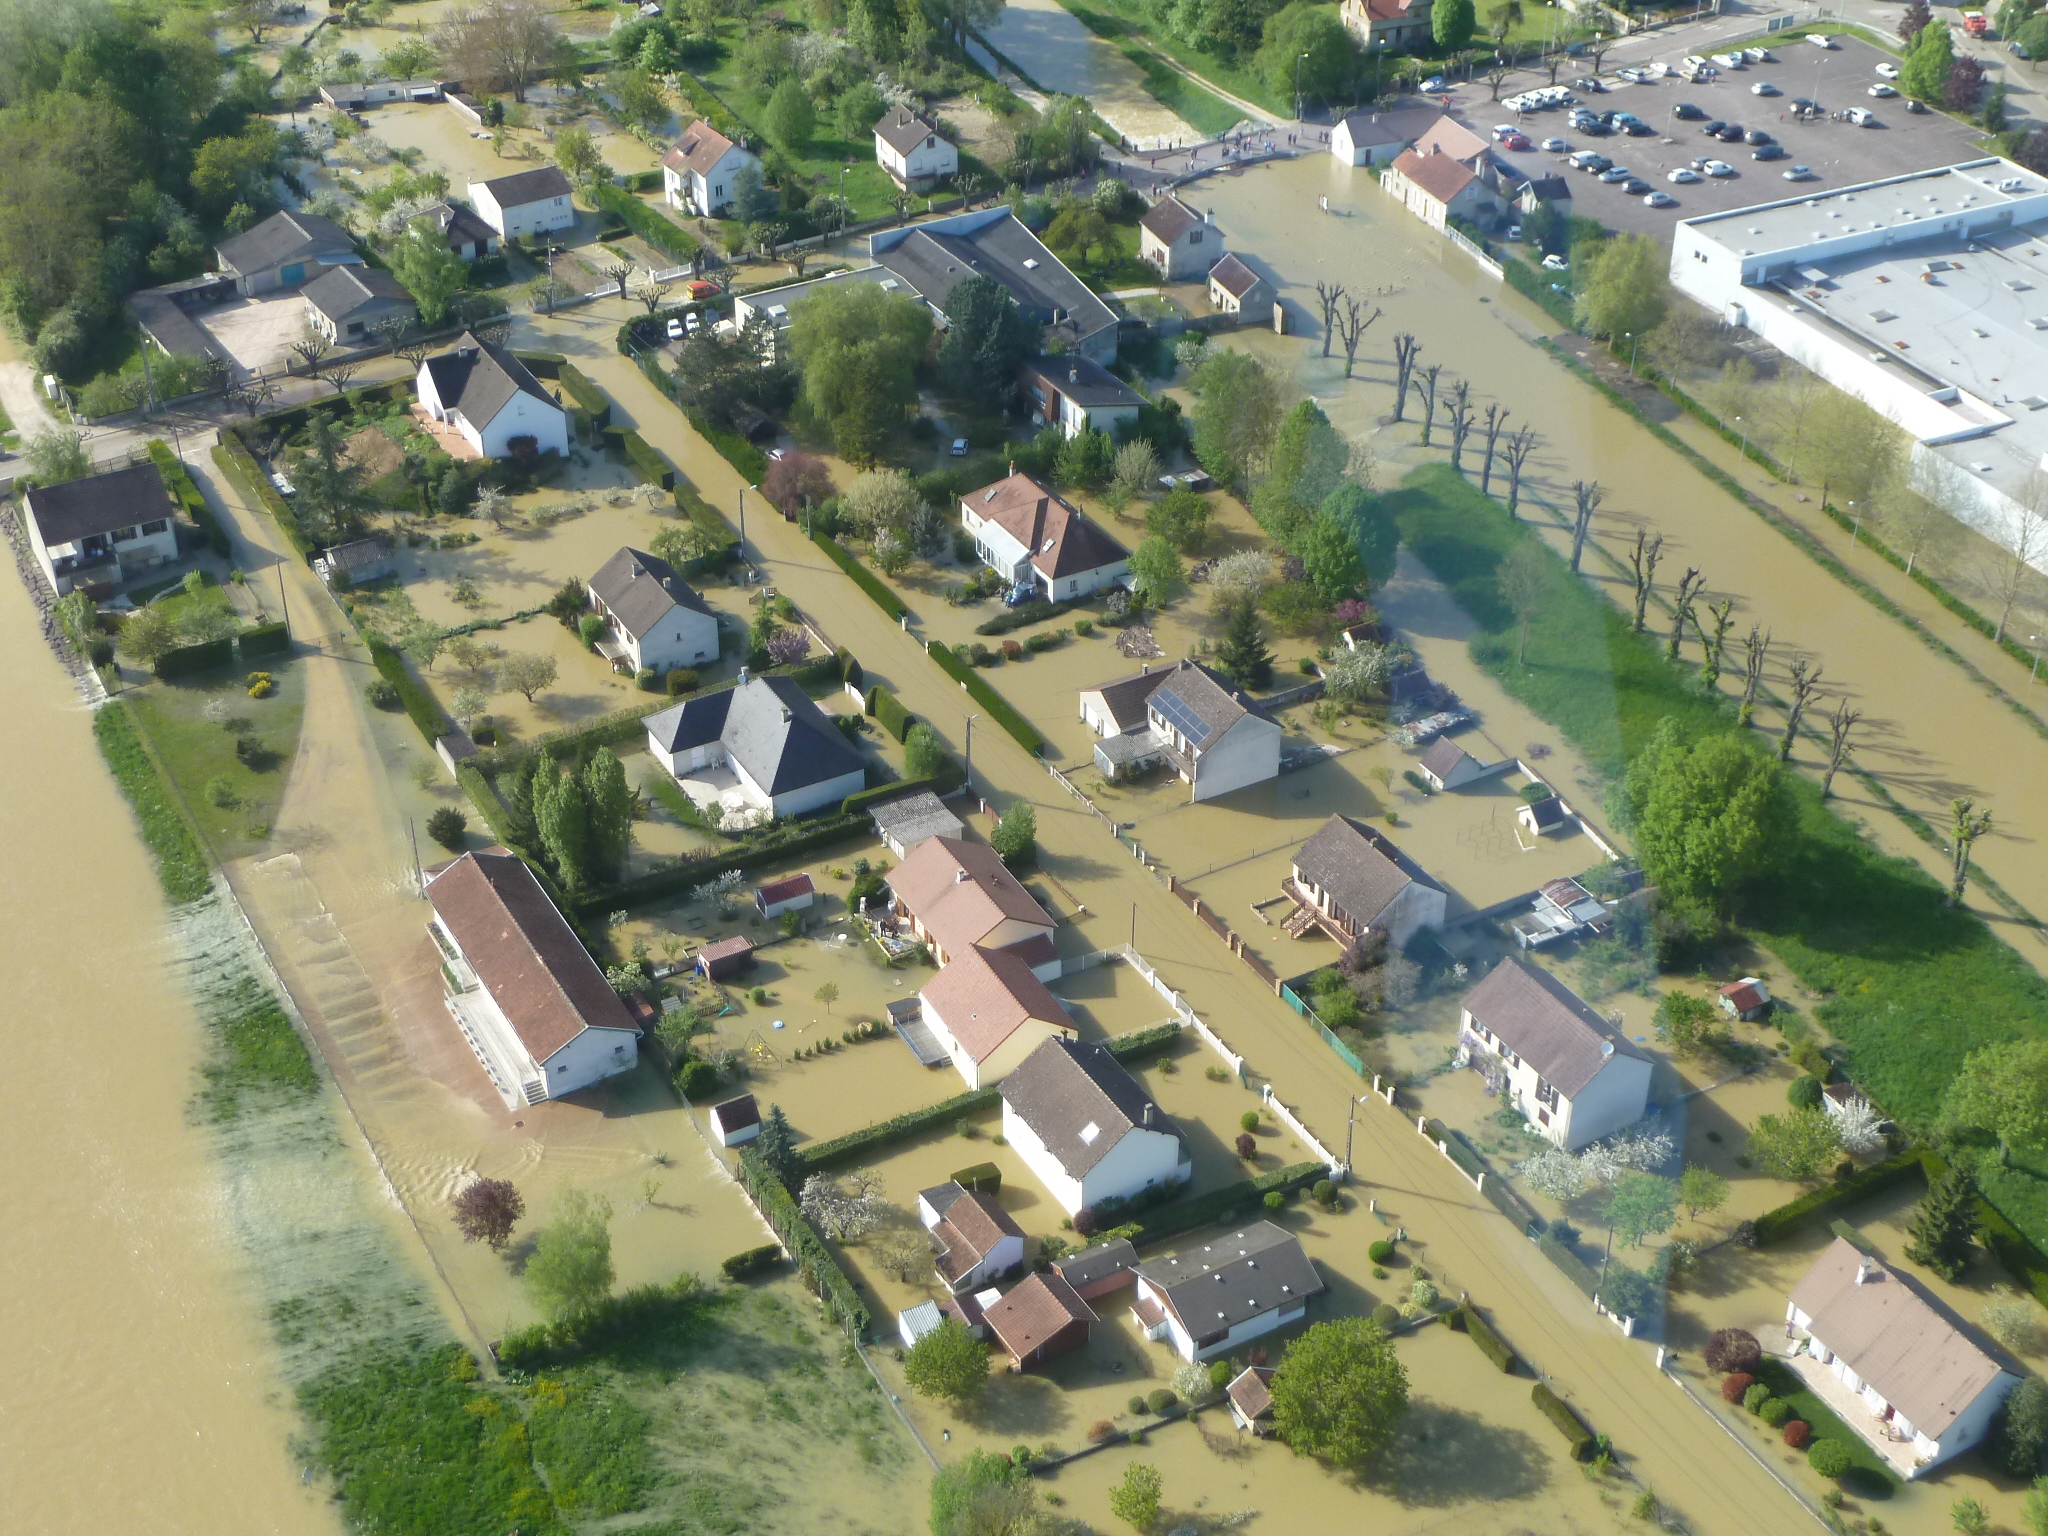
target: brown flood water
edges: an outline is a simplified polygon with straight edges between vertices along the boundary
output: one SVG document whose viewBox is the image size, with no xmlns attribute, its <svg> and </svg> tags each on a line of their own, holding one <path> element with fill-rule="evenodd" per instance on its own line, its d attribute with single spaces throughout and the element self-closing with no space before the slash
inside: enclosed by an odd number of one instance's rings
<svg viewBox="0 0 2048 1536">
<path fill-rule="evenodd" d="M 128 809 L 99 760 L 87 711 L 41 641 L 26 593 L 10 571 L 0 578 L 0 651 L 8 658 L 9 706 L 1 715 L 0 892 L 9 916 L 0 929 L 0 960 L 11 994 L 3 1028 L 19 1092 L 0 1121 L 0 1220 L 8 1254 L 0 1269 L 0 1320 L 10 1341 L 6 1387 L 0 1393 L 0 1479 L 8 1529 L 43 1536 L 139 1531 L 217 1536 L 232 1532 L 325 1533 L 339 1529 L 325 1497 L 304 1486 L 286 1440 L 297 1426 L 256 1293 L 230 1233 L 230 1187 L 212 1158 L 210 1137 L 188 1116 L 202 1045 L 201 1026 L 167 962 L 164 906 Z"/>
</svg>

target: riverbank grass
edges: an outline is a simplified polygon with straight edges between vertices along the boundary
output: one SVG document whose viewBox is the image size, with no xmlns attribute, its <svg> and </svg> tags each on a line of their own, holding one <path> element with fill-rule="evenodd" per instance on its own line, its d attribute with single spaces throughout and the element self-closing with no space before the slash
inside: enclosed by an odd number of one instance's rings
<svg viewBox="0 0 2048 1536">
<path fill-rule="evenodd" d="M 118 700 L 99 710 L 94 719 L 95 738 L 112 775 L 137 814 L 143 839 L 154 857 L 160 884 L 169 900 L 181 904 L 207 895 L 211 886 L 206 855 L 144 746 L 142 736 L 128 704 Z"/>
<path fill-rule="evenodd" d="M 297 750 L 305 702 L 305 670 L 295 658 L 282 654 L 256 663 L 272 682 L 267 697 L 250 697 L 249 673 L 240 667 L 173 682 L 152 682 L 130 691 L 126 699 L 164 766 L 171 785 L 216 859 L 223 862 L 258 851 L 268 841 Z"/>
</svg>

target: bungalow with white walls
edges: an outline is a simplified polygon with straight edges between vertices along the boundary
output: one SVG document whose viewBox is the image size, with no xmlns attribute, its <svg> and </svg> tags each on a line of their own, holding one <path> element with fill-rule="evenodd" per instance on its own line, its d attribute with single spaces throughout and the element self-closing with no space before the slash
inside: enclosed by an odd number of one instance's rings
<svg viewBox="0 0 2048 1536">
<path fill-rule="evenodd" d="M 390 320 L 402 320 L 408 327 L 418 320 L 417 304 L 409 290 L 392 273 L 366 266 L 336 266 L 310 281 L 302 291 L 308 325 L 336 346 L 346 349 L 373 345 L 383 336 L 377 327 Z"/>
<path fill-rule="evenodd" d="M 1088 430 L 1114 435 L 1136 422 L 1146 402 L 1143 396 L 1100 364 L 1079 355 L 1032 359 L 1021 367 L 1021 381 L 1033 414 L 1044 423 L 1058 426 L 1069 440 Z"/>
<path fill-rule="evenodd" d="M 881 840 L 899 860 L 907 858 L 912 851 L 930 837 L 946 837 L 959 841 L 964 835 L 964 825 L 932 790 L 926 789 L 870 806 L 869 813 Z"/>
<path fill-rule="evenodd" d="M 1194 1171 L 1186 1137 L 1130 1073 L 1102 1045 L 1056 1036 L 1042 1043 L 1002 1081 L 1003 1137 L 1069 1215 L 1109 1200 L 1126 1200 L 1149 1189 L 1162 1189 L 1189 1181 Z"/>
<path fill-rule="evenodd" d="M 754 903 L 757 914 L 765 920 L 772 921 L 787 913 L 804 911 L 812 907 L 818 898 L 815 885 L 809 873 L 800 872 L 794 875 L 756 887 L 754 891 Z"/>
<path fill-rule="evenodd" d="M 349 233 L 328 219 L 300 211 L 282 211 L 223 241 L 216 249 L 216 270 L 234 278 L 238 294 L 252 296 L 279 289 L 298 287 L 327 270 L 342 265 L 363 266 L 363 258 Z"/>
<path fill-rule="evenodd" d="M 888 878 L 897 913 L 907 919 L 914 937 L 929 946 L 942 967 L 973 948 L 1008 951 L 1023 956 L 1041 981 L 1057 980 L 1062 970 L 1053 942 L 1055 920 L 988 846 L 945 835 L 923 837 Z"/>
<path fill-rule="evenodd" d="M 470 184 L 470 196 L 479 216 L 505 240 L 527 238 L 573 227 L 578 219 L 571 200 L 573 185 L 561 169 L 549 166 Z"/>
<path fill-rule="evenodd" d="M 720 1146 L 730 1148 L 755 1139 L 759 1136 L 762 1123 L 757 1101 L 752 1094 L 743 1094 L 713 1106 L 709 1112 L 712 1131 Z"/>
<path fill-rule="evenodd" d="M 1401 949 L 1417 931 L 1443 927 L 1448 894 L 1384 835 L 1362 821 L 1340 814 L 1334 816 L 1298 850 L 1281 891 L 1297 904 L 1282 929 L 1297 938 L 1313 925 L 1346 946 L 1372 931 L 1385 933 L 1391 947 Z"/>
<path fill-rule="evenodd" d="M 1212 1359 L 1303 1317 L 1309 1300 L 1327 1287 L 1297 1239 L 1273 1223 L 1261 1221 L 1174 1255 L 1147 1259 L 1138 1265 L 1133 1315 L 1148 1339 L 1167 1342 L 1185 1361 Z"/>
<path fill-rule="evenodd" d="M 1078 1029 L 1070 1015 L 1039 979 L 1026 958 L 1012 950 L 970 947 L 950 960 L 918 992 L 925 1026 L 971 1090 L 1001 1081 L 1043 1043 L 1054 1038 L 1075 1038 Z"/>
<path fill-rule="evenodd" d="M 1021 1269 L 1025 1260 L 1023 1231 L 992 1195 L 964 1188 L 956 1180 L 921 1191 L 916 1199 L 919 1218 L 933 1242 L 936 1273 L 952 1295 L 976 1292 Z"/>
<path fill-rule="evenodd" d="M 1535 1132 L 1570 1153 L 1635 1123 L 1646 1112 L 1653 1067 L 1651 1058 L 1547 970 L 1513 955 L 1504 959 L 1462 1000 L 1458 1053 L 1459 1065 L 1483 1065 L 1502 1074 L 1501 1098 L 1523 1115 Z"/>
<path fill-rule="evenodd" d="M 1446 736 L 1438 736 L 1425 753 L 1417 766 L 1422 777 L 1438 792 L 1453 790 L 1486 776 L 1485 766 Z"/>
<path fill-rule="evenodd" d="M 1232 253 L 1226 256 L 1211 269 L 1208 278 L 1210 302 L 1219 313 L 1235 316 L 1245 323 L 1262 324 L 1271 321 L 1275 298 L 1274 286 Z"/>
<path fill-rule="evenodd" d="M 146 459 L 136 464 L 45 487 L 36 486 L 22 493 L 23 521 L 35 559 L 56 593 L 64 594 L 79 586 L 103 582 L 117 585 L 143 571 L 178 559 L 174 505 L 157 464 Z"/>
<path fill-rule="evenodd" d="M 516 448 L 529 439 L 533 453 L 567 454 L 569 445 L 567 412 L 548 395 L 532 372 L 508 350 L 465 332 L 445 350 L 424 360 L 415 379 L 418 404 L 433 420 L 452 425 L 481 457 L 496 460 L 514 457 Z"/>
<path fill-rule="evenodd" d="M 1224 253 L 1224 240 L 1207 215 L 1195 209 L 1171 192 L 1152 205 L 1140 218 L 1140 260 L 1157 268 L 1165 281 L 1174 282 L 1201 277 Z"/>
<path fill-rule="evenodd" d="M 1361 110 L 1346 114 L 1331 131 L 1329 145 L 1332 156 L 1345 165 L 1358 166 L 1383 164 L 1394 159 L 1443 114 L 1434 104 L 1398 110 L 1379 111 Z"/>
<path fill-rule="evenodd" d="M 780 676 L 749 679 L 743 668 L 737 685 L 686 700 L 645 719 L 649 754 L 688 789 L 698 774 L 716 779 L 718 770 L 727 770 L 734 782 L 730 787 L 746 807 L 780 817 L 799 815 L 840 801 L 864 787 L 866 769 L 859 753 L 791 678 Z"/>
<path fill-rule="evenodd" d="M 1129 573 L 1129 551 L 1099 525 L 1027 474 L 1015 471 L 1006 478 L 968 493 L 960 501 L 962 527 L 973 537 L 979 558 L 1012 586 L 1035 586 L 1048 601 L 1065 601 L 1103 591 Z"/>
<path fill-rule="evenodd" d="M 647 668 L 662 675 L 677 667 L 695 667 L 716 661 L 720 651 L 718 619 L 699 594 L 680 578 L 666 560 L 629 547 L 622 547 L 589 579 L 588 590 L 592 610 L 606 620 L 607 631 L 597 642 L 599 653 L 630 674 Z"/>
</svg>

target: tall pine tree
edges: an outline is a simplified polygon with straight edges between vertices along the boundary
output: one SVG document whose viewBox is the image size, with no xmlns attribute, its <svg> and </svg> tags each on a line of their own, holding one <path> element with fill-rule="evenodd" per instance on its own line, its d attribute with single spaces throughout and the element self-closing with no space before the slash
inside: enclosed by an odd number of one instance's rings
<svg viewBox="0 0 2048 1536">
<path fill-rule="evenodd" d="M 1246 600 L 1233 609 L 1217 653 L 1217 668 L 1243 688 L 1262 688 L 1271 680 L 1273 654 L 1267 649 L 1255 605 Z"/>
<path fill-rule="evenodd" d="M 779 1104 L 772 1104 L 753 1149 L 785 1185 L 791 1183 L 798 1169 L 798 1161 L 793 1130 Z"/>
<path fill-rule="evenodd" d="M 604 883 L 618 880 L 631 837 L 632 795 L 621 763 L 609 749 L 600 747 L 585 766 L 580 784 L 588 812 L 587 863 L 591 878 Z"/>
<path fill-rule="evenodd" d="M 1931 1184 L 1911 1223 L 1907 1257 L 1951 1282 L 1958 1279 L 1967 1263 L 1978 1223 L 1975 1210 L 1979 1192 L 1974 1177 L 1969 1170 L 1955 1167 Z"/>
</svg>

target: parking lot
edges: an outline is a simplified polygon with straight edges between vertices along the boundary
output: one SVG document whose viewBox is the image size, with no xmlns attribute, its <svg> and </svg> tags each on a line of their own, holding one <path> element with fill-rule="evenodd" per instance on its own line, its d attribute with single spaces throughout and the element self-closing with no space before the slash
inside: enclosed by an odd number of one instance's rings
<svg viewBox="0 0 2048 1536">
<path fill-rule="evenodd" d="M 1559 136 L 1570 146 L 1565 153 L 1495 151 L 1498 157 L 1532 174 L 1560 173 L 1570 179 L 1574 214 L 1598 219 L 1611 228 L 1666 237 L 1677 220 L 1976 158 L 1972 129 L 1941 113 L 1909 114 L 1902 98 L 1872 99 L 1866 89 L 1880 81 L 1875 66 L 1894 57 L 1865 42 L 1842 36 L 1829 51 L 1798 38 L 1769 44 L 1772 62 L 1754 63 L 1701 84 L 1670 77 L 1594 93 L 1573 82 L 1578 101 L 1597 110 L 1630 111 L 1659 130 L 1658 137 L 1582 136 L 1570 128 L 1567 111 L 1555 109 L 1525 116 L 1520 126 L 1534 144 Z M 1659 210 L 1564 164 L 1568 153 L 1593 148 L 1676 200 L 1676 206 Z M 1701 130 L 1714 118 L 1768 132 L 1787 149 L 1785 160 L 1756 162 L 1752 145 L 1710 141 Z M 1794 98 L 1814 99 L 1827 112 L 1862 106 L 1876 113 L 1876 126 L 1863 127 L 1822 117 L 1802 123 L 1790 113 Z M 1670 183 L 1668 173 L 1699 158 L 1719 158 L 1735 168 L 1735 175 L 1688 185 Z M 1473 99 L 1453 105 L 1480 132 L 1515 119 L 1502 104 Z M 1811 167 L 1815 180 L 1791 184 L 1780 174 L 1796 163 Z M 1672 108 L 1683 101 L 1707 113 L 1705 120 L 1676 121 Z M 1758 97 L 1750 91 L 1760 81 L 1775 86 L 1780 94 Z"/>
</svg>

